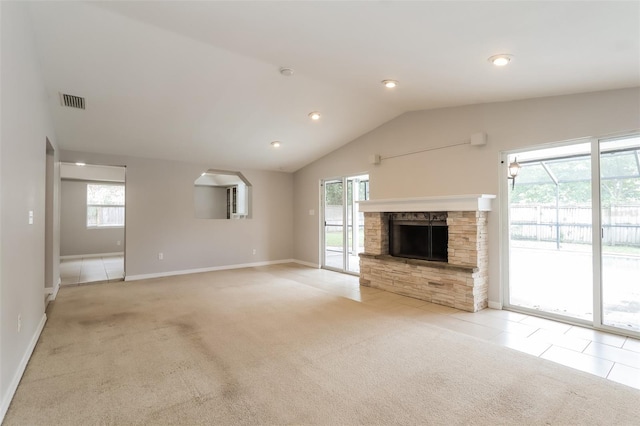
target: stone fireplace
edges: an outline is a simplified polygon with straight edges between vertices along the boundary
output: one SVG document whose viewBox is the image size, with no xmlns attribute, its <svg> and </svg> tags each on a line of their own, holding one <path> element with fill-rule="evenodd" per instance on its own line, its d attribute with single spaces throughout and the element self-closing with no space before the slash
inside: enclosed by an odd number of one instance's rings
<svg viewBox="0 0 640 426">
<path fill-rule="evenodd" d="M 364 201 L 360 203 L 360 211 L 365 213 L 365 252 L 360 254 L 360 284 L 471 312 L 486 308 L 488 303 L 488 264 L 487 211 L 491 211 L 491 201 L 495 195 L 476 195 Z M 390 251 L 390 228 L 398 219 L 425 218 L 430 221 L 433 216 L 439 218 L 446 217 L 446 260 L 441 254 L 430 261 L 412 257 L 403 257 L 402 253 Z M 443 231 L 436 227 L 432 233 L 442 239 Z M 427 231 L 415 229 L 414 233 L 429 235 Z M 413 232 L 409 227 L 405 232 Z M 438 248 L 430 252 L 438 253 Z"/>
</svg>

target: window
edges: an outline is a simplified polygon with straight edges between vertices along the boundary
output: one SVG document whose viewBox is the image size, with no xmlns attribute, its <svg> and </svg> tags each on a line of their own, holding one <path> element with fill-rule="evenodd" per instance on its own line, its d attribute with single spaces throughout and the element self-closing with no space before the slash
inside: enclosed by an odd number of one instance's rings
<svg viewBox="0 0 640 426">
<path fill-rule="evenodd" d="M 123 227 L 125 214 L 125 189 L 124 185 L 107 184 L 87 184 L 87 228 Z"/>
</svg>

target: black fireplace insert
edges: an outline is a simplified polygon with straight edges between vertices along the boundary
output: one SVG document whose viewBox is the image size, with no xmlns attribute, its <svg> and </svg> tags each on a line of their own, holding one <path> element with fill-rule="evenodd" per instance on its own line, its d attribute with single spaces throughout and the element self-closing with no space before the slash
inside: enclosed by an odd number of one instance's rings
<svg viewBox="0 0 640 426">
<path fill-rule="evenodd" d="M 447 212 L 437 212 L 435 213 L 395 213 L 390 215 L 389 230 L 389 252 L 391 256 L 426 260 L 448 262 L 448 237 Z"/>
</svg>

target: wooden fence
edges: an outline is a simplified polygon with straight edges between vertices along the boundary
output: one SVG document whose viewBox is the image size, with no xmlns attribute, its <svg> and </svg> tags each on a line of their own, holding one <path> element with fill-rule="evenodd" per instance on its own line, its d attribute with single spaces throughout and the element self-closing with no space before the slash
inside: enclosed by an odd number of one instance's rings
<svg viewBox="0 0 640 426">
<path fill-rule="evenodd" d="M 556 241 L 568 243 L 592 244 L 592 207 L 559 207 L 544 205 L 511 205 L 510 210 L 510 231 L 512 239 L 543 241 Z M 603 241 L 604 245 L 631 246 L 640 246 L 640 206 L 621 205 L 602 209 Z"/>
</svg>

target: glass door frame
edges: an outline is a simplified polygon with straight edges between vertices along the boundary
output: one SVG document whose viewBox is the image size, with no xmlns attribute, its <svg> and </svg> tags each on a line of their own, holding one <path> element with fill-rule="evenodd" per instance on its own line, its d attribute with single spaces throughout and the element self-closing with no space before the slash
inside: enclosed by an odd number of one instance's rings
<svg viewBox="0 0 640 426">
<path fill-rule="evenodd" d="M 349 244 L 349 227 L 355 228 L 357 223 L 356 215 L 358 214 L 355 201 L 359 201 L 359 186 L 354 185 L 354 182 L 360 183 L 361 181 L 357 179 L 366 175 L 368 180 L 368 172 L 353 175 L 331 178 L 321 179 L 320 184 L 320 192 L 321 198 L 320 202 L 321 220 L 321 268 L 353 275 L 359 276 L 359 272 L 351 270 L 349 265 L 350 251 L 352 247 Z M 342 182 L 343 193 L 342 194 L 342 245 L 343 251 L 342 268 L 327 265 L 326 234 L 327 221 L 326 214 L 326 183 Z M 358 232 L 352 229 L 352 246 L 356 247 L 356 237 L 358 237 Z M 352 202 L 349 204 L 349 195 L 348 185 L 351 184 Z"/>
<path fill-rule="evenodd" d="M 320 183 L 321 193 L 320 205 L 321 217 L 321 268 L 339 272 L 345 272 L 346 268 L 346 260 L 345 258 L 346 254 L 344 249 L 346 246 L 347 232 L 345 232 L 346 226 L 346 204 L 347 200 L 346 181 L 346 177 L 337 177 L 335 178 L 331 178 L 321 179 Z M 342 268 L 327 265 L 326 233 L 327 224 L 326 209 L 326 183 L 336 183 L 338 182 L 342 182 L 342 230 L 343 264 Z"/>
<path fill-rule="evenodd" d="M 600 160 L 601 155 L 600 146 L 601 142 L 638 136 L 638 132 L 626 132 L 618 134 L 589 138 L 585 138 L 506 151 L 501 152 L 500 183 L 500 232 L 500 275 L 501 289 L 500 294 L 502 307 L 505 309 L 568 323 L 607 332 L 636 338 L 640 338 L 640 332 L 623 329 L 603 324 L 602 271 L 602 216 Z M 593 320 L 589 321 L 510 304 L 509 283 L 510 275 L 509 271 L 510 263 L 509 259 L 510 239 L 509 191 L 511 190 L 511 181 L 507 179 L 508 173 L 508 159 L 510 155 L 541 149 L 553 148 L 577 144 L 589 142 L 591 146 L 592 218 L 592 243 L 593 309 Z"/>
</svg>

